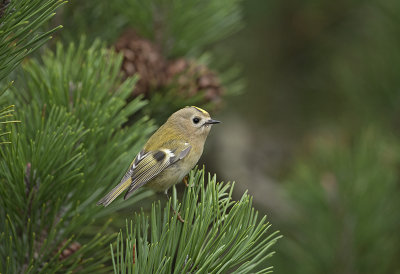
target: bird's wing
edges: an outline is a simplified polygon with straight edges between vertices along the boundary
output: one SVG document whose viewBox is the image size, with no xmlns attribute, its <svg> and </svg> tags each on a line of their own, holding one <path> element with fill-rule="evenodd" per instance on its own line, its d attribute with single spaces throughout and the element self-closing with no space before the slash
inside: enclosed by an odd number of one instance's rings
<svg viewBox="0 0 400 274">
<path fill-rule="evenodd" d="M 176 142 L 172 145 L 168 145 L 169 148 L 164 148 L 154 151 L 146 152 L 142 150 L 137 156 L 132 163 L 126 174 L 124 176 L 121 181 L 127 181 L 130 177 L 132 181 L 127 192 L 124 197 L 125 200 L 130 197 L 133 193 L 136 190 L 148 182 L 169 166 L 184 158 L 189 152 L 191 148 L 190 144 L 183 142 Z"/>
<path fill-rule="evenodd" d="M 135 158 L 131 164 L 128 170 L 123 177 L 118 185 L 114 187 L 111 191 L 100 200 L 97 203 L 97 205 L 102 205 L 107 206 L 114 200 L 124 191 L 131 186 L 132 181 L 131 177 L 135 168 L 141 160 L 148 156 L 148 153 L 145 153 L 143 149 Z"/>
</svg>

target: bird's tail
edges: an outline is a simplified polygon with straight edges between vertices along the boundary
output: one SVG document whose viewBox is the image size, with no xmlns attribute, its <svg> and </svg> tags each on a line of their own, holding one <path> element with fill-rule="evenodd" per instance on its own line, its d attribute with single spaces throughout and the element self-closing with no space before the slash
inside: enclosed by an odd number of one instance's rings
<svg viewBox="0 0 400 274">
<path fill-rule="evenodd" d="M 103 198 L 97 202 L 97 205 L 104 205 L 105 207 L 109 205 L 112 201 L 118 197 L 123 191 L 129 187 L 132 181 L 131 177 L 128 177 L 125 181 L 121 182 L 106 195 Z"/>
</svg>

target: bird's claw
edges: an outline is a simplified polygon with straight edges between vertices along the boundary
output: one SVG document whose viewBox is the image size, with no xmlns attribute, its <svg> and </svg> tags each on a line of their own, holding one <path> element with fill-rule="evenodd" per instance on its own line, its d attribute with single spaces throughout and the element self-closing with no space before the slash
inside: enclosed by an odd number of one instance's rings
<svg viewBox="0 0 400 274">
<path fill-rule="evenodd" d="M 188 180 L 188 176 L 186 176 L 182 179 L 184 180 L 182 180 L 186 187 L 189 187 Z"/>
</svg>

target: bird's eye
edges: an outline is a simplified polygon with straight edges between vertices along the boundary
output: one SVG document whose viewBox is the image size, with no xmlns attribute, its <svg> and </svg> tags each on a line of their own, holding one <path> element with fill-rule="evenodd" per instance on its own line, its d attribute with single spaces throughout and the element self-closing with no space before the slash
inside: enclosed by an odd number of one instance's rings
<svg viewBox="0 0 400 274">
<path fill-rule="evenodd" d="M 194 119 L 193 117 L 193 122 L 194 124 L 198 124 L 200 122 L 200 118 L 196 117 Z"/>
</svg>

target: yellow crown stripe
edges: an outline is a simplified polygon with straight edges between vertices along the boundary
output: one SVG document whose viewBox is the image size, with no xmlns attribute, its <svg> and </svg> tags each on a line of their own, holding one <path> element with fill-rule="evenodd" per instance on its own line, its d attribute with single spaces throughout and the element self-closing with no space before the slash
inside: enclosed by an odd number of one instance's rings
<svg viewBox="0 0 400 274">
<path fill-rule="evenodd" d="M 201 108 L 194 106 L 190 106 L 194 108 L 195 108 L 201 112 L 205 114 L 208 114 L 208 112 Z"/>
</svg>

